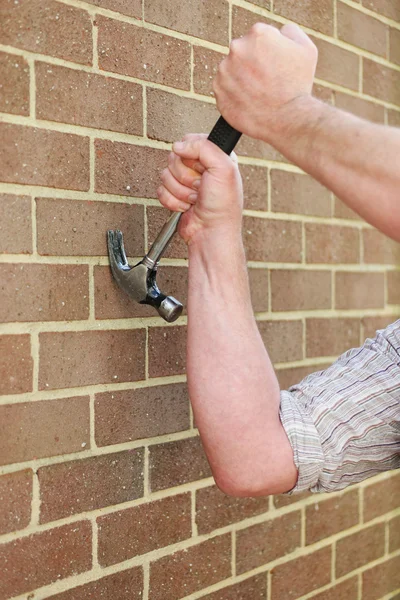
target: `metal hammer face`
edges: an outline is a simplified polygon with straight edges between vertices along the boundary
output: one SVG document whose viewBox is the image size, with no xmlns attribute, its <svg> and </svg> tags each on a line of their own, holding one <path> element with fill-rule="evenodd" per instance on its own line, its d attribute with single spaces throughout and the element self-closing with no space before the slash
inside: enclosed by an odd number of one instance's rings
<svg viewBox="0 0 400 600">
<path fill-rule="evenodd" d="M 182 304 L 172 296 L 167 296 L 160 291 L 156 283 L 157 267 L 157 263 L 152 263 L 146 257 L 132 268 L 128 263 L 124 248 L 122 231 L 116 230 L 109 230 L 107 234 L 109 255 L 111 268 L 113 275 L 117 283 L 128 295 L 133 300 L 141 304 L 147 304 L 153 306 L 164 320 L 168 322 L 174 322 L 181 315 L 183 308 Z"/>
</svg>

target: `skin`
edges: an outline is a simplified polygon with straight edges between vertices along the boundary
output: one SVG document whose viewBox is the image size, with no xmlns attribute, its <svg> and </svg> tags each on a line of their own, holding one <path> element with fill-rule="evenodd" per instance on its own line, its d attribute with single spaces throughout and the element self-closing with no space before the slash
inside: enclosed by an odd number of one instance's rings
<svg viewBox="0 0 400 600">
<path fill-rule="evenodd" d="M 242 185 L 235 155 L 228 157 L 202 135 L 193 134 L 174 144 L 167 168 L 163 171 L 158 195 L 161 203 L 171 210 L 184 212 L 178 231 L 189 247 L 188 331 L 187 370 L 190 397 L 203 444 L 217 484 L 224 493 L 236 496 L 258 496 L 286 492 L 294 487 L 298 476 L 292 449 L 279 419 L 280 388 L 253 315 L 241 232 L 243 203 Z M 285 26 L 281 31 L 263 24 L 256 24 L 244 38 L 232 42 L 229 56 L 222 61 L 214 86 L 218 108 L 229 123 L 242 132 L 270 143 L 289 159 L 329 188 L 351 208 L 383 232 L 400 242 L 399 173 L 400 131 L 364 121 L 312 98 L 311 93 L 317 60 L 317 50 L 309 38 L 295 25 Z"/>
</svg>

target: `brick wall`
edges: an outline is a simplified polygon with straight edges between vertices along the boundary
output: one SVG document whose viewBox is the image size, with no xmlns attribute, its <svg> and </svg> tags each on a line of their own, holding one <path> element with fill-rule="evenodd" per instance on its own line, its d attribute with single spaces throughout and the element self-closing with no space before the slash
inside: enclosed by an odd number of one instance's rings
<svg viewBox="0 0 400 600">
<path fill-rule="evenodd" d="M 0 600 L 10 599 L 206 600 L 379 600 L 400 597 L 400 548 L 399 475 L 389 473 L 333 495 L 233 499 L 216 490 L 193 421 L 185 384 L 185 316 L 169 327 L 148 308 L 130 304 L 110 278 L 105 238 L 107 228 L 122 228 L 131 262 L 144 254 L 166 217 L 154 196 L 171 142 L 187 131 L 209 131 L 217 116 L 211 91 L 212 77 L 232 38 L 241 35 L 257 20 L 280 25 L 292 19 L 305 27 L 321 50 L 315 92 L 321 99 L 377 122 L 400 125 L 400 0 L 253 0 L 187 0 L 0 0 L 1 143 L 0 305 Z M 238 149 L 246 196 L 244 229 L 254 309 L 283 388 L 332 362 L 339 353 L 357 344 L 400 315 L 399 247 L 362 222 L 327 191 L 272 149 L 258 142 L 243 138 Z M 188 259 L 182 241 L 174 240 L 159 276 L 166 289 L 185 301 Z"/>
</svg>

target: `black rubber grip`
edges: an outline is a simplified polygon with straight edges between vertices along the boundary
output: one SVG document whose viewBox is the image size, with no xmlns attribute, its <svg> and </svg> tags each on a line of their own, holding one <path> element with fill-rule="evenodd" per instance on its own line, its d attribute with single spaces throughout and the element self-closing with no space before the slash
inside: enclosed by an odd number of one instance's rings
<svg viewBox="0 0 400 600">
<path fill-rule="evenodd" d="M 232 152 L 239 140 L 242 134 L 238 131 L 229 125 L 222 116 L 221 116 L 216 123 L 210 134 L 209 133 L 208 139 L 218 146 L 222 150 L 228 155 Z"/>
</svg>

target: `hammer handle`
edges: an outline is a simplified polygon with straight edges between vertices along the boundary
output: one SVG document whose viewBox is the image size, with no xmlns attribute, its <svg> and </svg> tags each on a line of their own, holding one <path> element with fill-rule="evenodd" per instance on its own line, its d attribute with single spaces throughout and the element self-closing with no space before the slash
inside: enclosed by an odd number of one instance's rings
<svg viewBox="0 0 400 600">
<path fill-rule="evenodd" d="M 178 213 L 174 212 L 164 225 L 149 251 L 143 260 L 146 265 L 151 268 L 156 268 L 158 262 L 177 229 L 182 213 Z M 222 150 L 229 155 L 233 150 L 240 138 L 242 134 L 228 124 L 222 116 L 221 116 L 216 123 L 208 137 L 208 139 L 218 146 Z"/>
</svg>

